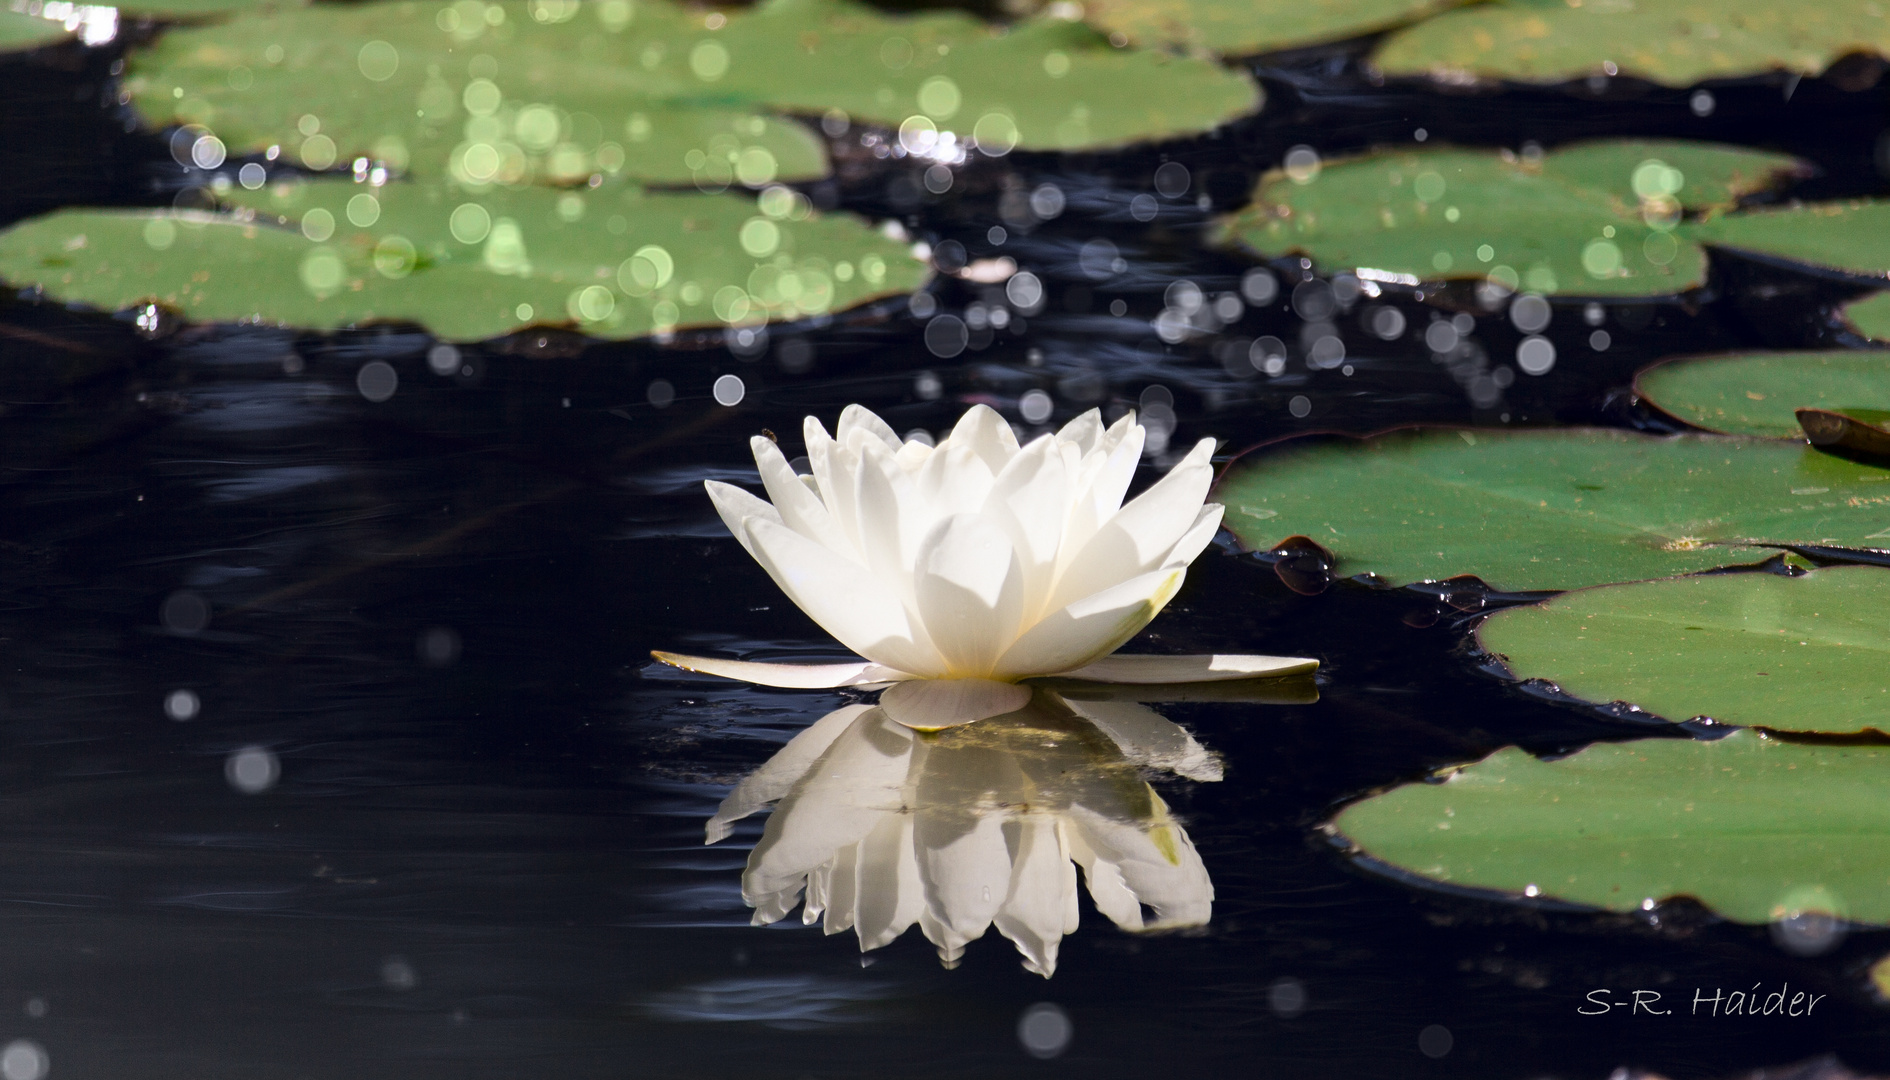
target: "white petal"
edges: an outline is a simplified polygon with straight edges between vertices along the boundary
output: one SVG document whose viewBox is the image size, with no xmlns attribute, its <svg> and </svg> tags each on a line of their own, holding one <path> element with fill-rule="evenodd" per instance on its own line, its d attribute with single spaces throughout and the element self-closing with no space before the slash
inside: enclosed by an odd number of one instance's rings
<svg viewBox="0 0 1890 1080">
<path fill-rule="evenodd" d="M 1037 613 L 1050 594 L 1068 506 L 1068 478 L 1064 461 L 1055 439 L 1043 436 L 1018 453 L 994 480 L 982 514 L 1008 532 L 1017 550 L 1024 576 L 1024 611 Z"/>
<path fill-rule="evenodd" d="M 1116 863 L 1102 858 L 1088 843 L 1081 828 L 1068 818 L 1060 822 L 1060 830 L 1071 859 L 1082 868 L 1092 900 L 1098 911 L 1122 929 L 1136 931 L 1143 929 L 1141 905 L 1128 887 Z"/>
<path fill-rule="evenodd" d="M 705 828 L 706 844 L 713 844 L 729 835 L 733 823 L 784 797 L 816 761 L 863 714 L 874 706 L 854 704 L 829 713 L 798 733 L 758 769 L 742 780 L 725 798 Z"/>
<path fill-rule="evenodd" d="M 846 541 L 846 545 L 835 550 L 852 550 L 858 555 L 858 536 L 854 473 L 857 469 L 857 455 L 849 454 L 834 442 L 816 418 L 809 416 L 804 419 L 803 429 L 812 475 L 819 495 L 837 529 Z"/>
<path fill-rule="evenodd" d="M 954 427 L 949 439 L 952 444 L 966 446 L 982 459 L 993 475 L 997 475 L 1018 451 L 1016 437 L 1008 422 L 997 412 L 984 405 L 976 405 L 965 413 Z"/>
<path fill-rule="evenodd" d="M 1056 439 L 1060 442 L 1073 444 L 1080 455 L 1086 455 L 1097 447 L 1104 433 L 1100 410 L 1092 408 L 1071 420 L 1056 433 Z"/>
<path fill-rule="evenodd" d="M 1015 761 L 1003 751 L 977 747 L 948 750 L 935 748 L 917 790 L 914 833 L 927 900 L 927 916 L 921 924 L 928 937 L 943 950 L 955 950 L 983 935 L 1007 896 L 1012 866 L 1010 847 L 1005 836 L 1006 814 L 990 804 L 1021 801 L 1022 776 Z"/>
<path fill-rule="evenodd" d="M 1102 813 L 1083 805 L 1072 806 L 1065 822 L 1081 833 L 1099 868 L 1110 866 L 1140 903 L 1155 909 L 1156 919 L 1148 928 L 1174 928 L 1207 924 L 1210 919 L 1214 892 L 1210 877 L 1186 832 L 1170 818 L 1166 805 L 1151 788 L 1146 794 L 1151 809 L 1147 819 L 1135 820 L 1116 813 Z"/>
<path fill-rule="evenodd" d="M 868 661 L 858 661 L 835 664 L 798 664 L 745 661 L 653 651 L 652 657 L 663 663 L 685 670 L 774 687 L 807 689 L 870 685 L 898 681 L 913 677 L 907 673 Z"/>
<path fill-rule="evenodd" d="M 1031 701 L 1032 689 L 1020 685 L 981 679 L 917 679 L 894 684 L 881 694 L 880 706 L 891 719 L 910 728 L 927 731 L 965 724 L 1018 711 Z"/>
<path fill-rule="evenodd" d="M 797 888 L 811 871 L 832 861 L 842 849 L 861 841 L 882 818 L 901 814 L 915 738 L 871 711 L 856 718 L 781 799 L 750 856 L 743 877 L 743 895 L 751 901 Z M 830 885 L 837 890 L 843 883 L 836 879 Z"/>
<path fill-rule="evenodd" d="M 751 446 L 762 480 L 780 520 L 791 529 L 835 551 L 857 559 L 857 554 L 818 495 L 795 473 L 776 444 L 771 440 L 758 436 L 751 439 Z"/>
<path fill-rule="evenodd" d="M 914 440 L 908 440 L 902 444 L 894 456 L 896 463 L 909 474 L 918 471 L 934 452 L 934 448 L 928 444 Z"/>
<path fill-rule="evenodd" d="M 756 554 L 746 533 L 745 523 L 752 517 L 779 522 L 782 518 L 772 505 L 741 488 L 718 481 L 705 481 L 704 485 L 713 505 L 729 530 L 752 556 Z"/>
<path fill-rule="evenodd" d="M 919 472 L 916 484 L 920 496 L 927 504 L 926 513 L 931 523 L 955 514 L 978 512 L 983 506 L 993 483 L 993 473 L 970 446 L 958 443 L 946 443 L 937 448 Z"/>
<path fill-rule="evenodd" d="M 1189 530 L 1179 539 L 1160 563 L 1161 568 L 1187 567 L 1211 543 L 1219 528 L 1224 512 L 1224 506 L 1216 503 L 1208 503 L 1203 506 Z"/>
<path fill-rule="evenodd" d="M 1199 526 L 1202 507 L 1212 480 L 1211 456 L 1214 440 L 1204 440 L 1167 475 L 1111 517 L 1066 565 L 1049 602 L 1052 607 L 1060 606 L 1138 574 L 1156 569 L 1182 538 Z"/>
<path fill-rule="evenodd" d="M 1024 968 L 1049 979 L 1054 973 L 1061 937 L 1077 928 L 1076 868 L 1061 847 L 1055 817 L 1043 814 L 1028 814 L 1019 824 L 1018 849 L 1005 902 L 993 920 L 998 930 L 1015 944 L 1025 958 Z"/>
<path fill-rule="evenodd" d="M 1145 430 L 1138 425 L 1124 426 L 1120 421 L 1104 437 L 1098 449 L 1087 456 L 1072 489 L 1070 510 L 1060 554 L 1059 568 L 1068 566 L 1094 535 L 1098 528 L 1118 512 L 1141 457 L 1145 441 Z"/>
<path fill-rule="evenodd" d="M 920 628 L 913 627 L 897 597 L 867 570 L 781 524 L 751 519 L 748 530 L 757 559 L 795 604 L 849 649 L 876 662 L 919 676 L 943 674 L 943 666 Z"/>
<path fill-rule="evenodd" d="M 913 583 L 913 599 L 930 640 L 953 674 L 983 676 L 1017 634 L 1023 607 L 1024 572 L 1007 534 L 977 515 L 957 515 L 938 523 L 921 543 Z"/>
<path fill-rule="evenodd" d="M 1144 706 L 1134 702 L 1085 700 L 1065 697 L 1065 703 L 1075 712 L 1091 722 L 1119 746 L 1125 757 L 1139 765 L 1169 771 L 1199 782 L 1214 782 L 1224 778 L 1219 759 L 1208 752 L 1184 729 Z"/>
<path fill-rule="evenodd" d="M 918 921 L 927 904 L 913 837 L 914 827 L 912 814 L 901 813 L 882 819 L 859 845 L 855 928 L 862 952 L 887 945 Z"/>
<path fill-rule="evenodd" d="M 901 448 L 902 441 L 889 425 L 866 407 L 856 404 L 850 404 L 843 411 L 835 431 L 835 441 L 852 449 L 859 438 L 869 437 L 875 439 L 887 449 L 895 452 Z"/>
<path fill-rule="evenodd" d="M 911 477 L 901 470 L 887 449 L 874 440 L 862 444 L 855 491 L 860 549 L 868 567 L 885 583 L 899 583 L 901 603 L 911 602 L 905 591 L 924 529 L 923 512 Z"/>
<path fill-rule="evenodd" d="M 1308 658 L 1237 654 L 1201 654 L 1166 656 L 1113 654 L 1084 667 L 1063 673 L 1063 677 L 1111 683 L 1172 684 L 1270 678 L 1310 673 L 1318 668 L 1319 661 Z"/>
<path fill-rule="evenodd" d="M 996 674 L 1003 679 L 1055 674 L 1085 666 L 1114 651 L 1154 618 L 1182 585 L 1186 571 L 1175 569 L 1147 573 L 1078 601 L 1044 618 L 1018 639 L 997 662 Z"/>
</svg>

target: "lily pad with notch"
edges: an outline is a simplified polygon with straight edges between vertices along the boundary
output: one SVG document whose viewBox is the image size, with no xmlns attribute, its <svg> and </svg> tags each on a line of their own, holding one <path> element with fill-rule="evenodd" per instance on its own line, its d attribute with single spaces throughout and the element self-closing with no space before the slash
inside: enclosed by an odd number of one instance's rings
<svg viewBox="0 0 1890 1080">
<path fill-rule="evenodd" d="M 1562 589 L 1678 574 L 1758 560 L 1774 549 L 1803 543 L 1852 548 L 1877 546 L 1890 531 L 1890 468 L 1846 461 L 1798 443 L 1706 435 L 1655 437 L 1616 430 L 1549 431 L 1428 430 L 1395 432 L 1363 440 L 1304 441 L 1248 458 L 1222 477 L 1216 498 L 1227 506 L 1226 524 L 1249 549 L 1267 550 L 1289 535 L 1309 536 L 1335 553 L 1338 576 L 1372 573 L 1397 584 L 1474 574 L 1503 591 Z"/>
<path fill-rule="evenodd" d="M 1870 0 L 1837 0 L 1808 7 L 1775 0 L 1637 0 L 1633 3 L 1566 4 L 1560 0 L 1508 0 L 1451 11 L 1389 35 L 1376 50 L 1371 62 L 1386 76 L 1425 76 L 1455 84 L 1484 80 L 1546 83 L 1617 74 L 1675 87 L 1693 86 L 1705 80 L 1747 77 L 1778 71 L 1817 76 L 1853 53 L 1890 54 L 1890 13 Z"/>
<path fill-rule="evenodd" d="M 157 301 L 198 322 L 247 320 L 324 330 L 375 321 L 418 322 L 444 339 L 482 340 L 538 324 L 571 324 L 598 338 L 623 339 L 671 329 L 804 318 L 915 289 L 928 272 L 904 247 L 848 214 L 768 217 L 743 197 L 649 193 L 628 186 L 581 194 L 538 188 L 489 191 L 477 199 L 453 197 L 438 185 L 366 185 L 319 181 L 242 193 L 234 214 L 179 214 L 168 211 L 60 211 L 0 232 L 0 277 L 60 299 L 110 311 Z"/>
<path fill-rule="evenodd" d="M 1641 372 L 1635 379 L 1635 391 L 1660 410 L 1701 428 L 1722 433 L 1787 438 L 1804 436 L 1797 413 L 1806 408 L 1864 417 L 1863 411 L 1890 407 L 1890 352 L 1859 350 L 1827 350 L 1682 357 L 1664 362 Z"/>
<path fill-rule="evenodd" d="M 1333 825 L 1374 861 L 1439 884 L 1618 911 L 1648 910 L 1662 900 L 1690 896 L 1727 919 L 1755 925 L 1816 914 L 1864 924 L 1890 923 L 1890 803 L 1882 794 L 1890 778 L 1890 747 L 1795 743 L 1738 730 L 1720 740 L 1655 739 L 1595 745 L 1562 760 L 1545 762 L 1513 747 L 1450 773 L 1443 783 L 1410 783 L 1355 803 L 1339 814 Z"/>
<path fill-rule="evenodd" d="M 1704 285 L 1707 259 L 1684 215 L 1719 212 L 1747 195 L 1772 188 L 1804 172 L 1803 163 L 1785 156 L 1701 143 L 1633 140 L 1578 145 L 1534 158 L 1463 149 L 1379 152 L 1321 166 L 1303 162 L 1262 176 L 1251 206 L 1223 220 L 1221 236 L 1264 256 L 1307 254 L 1327 269 L 1369 268 L 1413 281 L 1487 278 L 1513 290 L 1572 296 L 1633 297 L 1675 294 Z"/>
<path fill-rule="evenodd" d="M 1840 565 L 1793 577 L 1767 573 L 1708 574 L 1604 586 L 1565 593 L 1535 605 L 1506 609 L 1486 619 L 1476 631 L 1483 648 L 1501 656 L 1516 679 L 1548 679 L 1569 694 L 1598 703 L 1624 701 L 1677 722 L 1704 715 L 1722 723 L 1831 734 L 1890 731 L 1890 568 Z"/>
</svg>

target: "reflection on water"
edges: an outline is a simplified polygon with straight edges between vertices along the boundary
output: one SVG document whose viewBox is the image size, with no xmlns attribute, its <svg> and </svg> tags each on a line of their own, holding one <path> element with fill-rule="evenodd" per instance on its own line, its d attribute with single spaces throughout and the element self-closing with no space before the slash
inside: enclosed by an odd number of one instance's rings
<svg viewBox="0 0 1890 1080">
<path fill-rule="evenodd" d="M 731 823 L 777 800 L 779 804 L 748 861 L 741 889 L 758 925 L 777 922 L 799 904 L 805 924 L 821 920 L 828 935 L 853 928 L 864 951 L 886 946 L 917 922 L 948 968 L 957 966 L 967 945 L 994 926 L 1024 955 L 1024 968 L 1049 978 L 1055 971 L 1060 940 L 1079 926 L 1076 867 L 1080 866 L 1095 908 L 1126 931 L 1204 926 L 1210 918 L 1214 889 L 1198 852 L 1141 772 L 1144 762 L 1199 780 L 1220 780 L 1220 765 L 1184 730 L 1135 702 L 1074 702 L 1040 688 L 1017 712 L 934 733 L 915 731 L 870 705 L 848 705 L 809 726 L 730 794 L 706 827 L 709 844 L 728 836 Z"/>
</svg>

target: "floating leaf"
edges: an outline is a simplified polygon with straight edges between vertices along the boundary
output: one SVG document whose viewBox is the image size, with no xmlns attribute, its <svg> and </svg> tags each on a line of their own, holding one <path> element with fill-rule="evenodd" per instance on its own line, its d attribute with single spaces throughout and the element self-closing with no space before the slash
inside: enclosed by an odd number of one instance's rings
<svg viewBox="0 0 1890 1080">
<path fill-rule="evenodd" d="M 322 329 L 376 320 L 418 321 L 449 340 L 481 340 L 537 323 L 574 325 L 595 337 L 629 338 L 668 328 L 806 317 L 917 287 L 926 271 L 906 250 L 850 216 L 769 218 L 744 199 L 726 196 L 648 194 L 628 187 L 582 193 L 530 188 L 456 200 L 438 186 L 396 184 L 382 187 L 323 181 L 246 194 L 254 220 L 222 215 L 175 215 L 167 211 L 64 211 L 23 223 L 0 235 L 0 276 L 17 285 L 37 286 L 59 299 L 115 311 L 152 299 L 204 322 L 247 319 Z"/>
<path fill-rule="evenodd" d="M 1513 747 L 1455 772 L 1443 784 L 1409 784 L 1350 806 L 1336 818 L 1336 827 L 1372 857 L 1438 883 L 1524 894 L 1617 911 L 1637 910 L 1669 898 L 1691 896 L 1730 920 L 1758 924 L 1816 912 L 1863 923 L 1890 923 L 1890 749 L 1879 746 L 1801 745 L 1740 731 L 1714 742 L 1667 739 L 1596 745 L 1559 761 L 1545 762 Z"/>
<path fill-rule="evenodd" d="M 1634 389 L 1657 408 L 1696 426 L 1721 433 L 1787 438 L 1803 435 L 1795 410 L 1806 407 L 1842 410 L 1853 408 L 1890 409 L 1890 353 L 1850 350 L 1689 357 L 1668 361 L 1640 373 Z"/>
<path fill-rule="evenodd" d="M 1716 245 L 1842 273 L 1880 278 L 1890 276 L 1890 202 L 1861 201 L 1846 203 L 1805 204 L 1734 214 L 1701 223 L 1690 230 L 1697 239 Z"/>
<path fill-rule="evenodd" d="M 1627 141 L 1575 146 L 1537 159 L 1459 149 L 1383 152 L 1319 167 L 1309 162 L 1264 175 L 1251 205 L 1224 221 L 1225 235 L 1266 256 L 1302 251 L 1330 268 L 1370 268 L 1419 280 L 1487 277 L 1509 288 L 1564 295 L 1635 296 L 1672 294 L 1704 284 L 1706 256 L 1681 222 L 1682 212 L 1721 209 L 1743 195 L 1775 185 L 1803 167 L 1792 158 L 1695 143 Z"/>
<path fill-rule="evenodd" d="M 1890 340 L 1890 292 L 1879 292 L 1845 306 L 1841 314 L 1859 334 L 1875 340 Z"/>
<path fill-rule="evenodd" d="M 1261 107 L 1259 88 L 1246 74 L 1210 61 L 1154 50 L 1118 49 L 1092 27 L 1048 16 L 1024 20 L 1001 32 L 964 14 L 935 12 L 894 19 L 836 0 L 771 0 L 746 18 L 731 20 L 726 42 L 730 57 L 726 89 L 778 109 L 809 113 L 834 109 L 899 130 L 901 142 L 923 154 L 932 148 L 927 127 L 989 145 L 1034 150 L 1092 149 L 1208 131 Z"/>
<path fill-rule="evenodd" d="M 1463 0 L 1267 0 L 1258 3 L 1235 0 L 1090 0 L 1085 5 L 1085 21 L 1105 31 L 1122 34 L 1130 43 L 1204 50 L 1227 56 L 1245 56 L 1347 39 L 1390 29 L 1456 6 Z"/>
<path fill-rule="evenodd" d="M 1427 76 L 1455 83 L 1476 79 L 1552 82 L 1617 73 L 1671 86 L 1690 86 L 1705 80 L 1751 76 L 1777 70 L 1817 76 L 1843 55 L 1860 52 L 1890 54 L 1890 10 L 1870 0 L 1835 0 L 1810 6 L 1770 0 L 1637 0 L 1633 3 L 1588 3 L 1574 6 L 1557 0 L 1511 0 L 1452 11 L 1388 36 L 1372 60 L 1382 73 L 1397 76 Z"/>
<path fill-rule="evenodd" d="M 1374 573 L 1398 583 L 1472 574 L 1505 589 L 1570 588 L 1690 572 L 1755 559 L 1763 546 L 1808 543 L 1857 547 L 1876 547 L 1890 527 L 1890 469 L 1855 463 L 1780 441 L 1714 436 L 1657 437 L 1602 430 L 1510 431 L 1403 431 L 1366 440 L 1304 444 L 1254 458 L 1222 481 L 1219 492 L 1229 527 L 1251 548 L 1266 549 L 1293 535 L 1310 536 L 1337 554 L 1339 574 Z"/>
<path fill-rule="evenodd" d="M 1207 61 L 1113 47 L 1091 28 L 1058 20 L 1028 20 L 1001 34 L 968 16 L 941 13 L 895 19 L 833 0 L 776 0 L 749 13 L 693 12 L 660 0 L 457 2 L 452 3 L 323 5 L 250 15 L 166 35 L 148 54 L 135 56 L 126 88 L 149 124 L 204 124 L 240 156 L 280 145 L 291 159 L 318 169 L 364 156 L 467 185 L 576 184 L 596 175 L 713 187 L 813 179 L 826 174 L 825 152 L 806 127 L 765 112 L 821 113 L 834 109 L 897 129 L 908 150 L 950 159 L 971 136 L 988 149 L 1099 147 L 1207 130 L 1258 107 L 1258 88 L 1248 76 Z"/>
<path fill-rule="evenodd" d="M 1856 566 L 1823 569 L 1795 578 L 1763 573 L 1692 576 L 1598 587 L 1566 593 L 1539 604 L 1500 612 L 1483 622 L 1477 633 L 1484 648 L 1503 656 L 1515 677 L 1548 679 L 1570 694 L 1596 702 L 1626 701 L 1677 722 L 1705 714 L 1722 723 L 1845 734 L 1871 729 L 1890 732 L 1890 569 Z"/>
<path fill-rule="evenodd" d="M 1848 409 L 1842 412 L 1825 409 L 1801 408 L 1796 411 L 1796 418 L 1809 442 L 1814 446 L 1827 450 L 1840 449 L 1852 456 L 1890 461 L 1890 428 L 1885 425 L 1890 419 L 1890 410 L 1876 409 Z"/>
<path fill-rule="evenodd" d="M 71 35 L 60 22 L 7 10 L 0 9 L 0 52 L 26 51 L 68 39 Z"/>
<path fill-rule="evenodd" d="M 619 175 L 648 182 L 727 186 L 743 176 L 760 184 L 818 178 L 826 173 L 825 153 L 810 131 L 795 122 L 761 116 L 755 105 L 721 94 L 691 71 L 691 49 L 712 38 L 700 19 L 665 3 L 610 0 L 581 6 L 561 0 L 495 4 L 464 0 L 459 3 L 318 5 L 252 13 L 200 28 L 172 29 L 147 52 L 133 53 L 125 86 L 147 123 L 206 125 L 237 155 L 258 154 L 277 145 L 292 163 L 322 170 L 366 156 L 429 179 L 452 175 L 470 190 L 532 182 L 573 185 L 596 175 Z"/>
</svg>

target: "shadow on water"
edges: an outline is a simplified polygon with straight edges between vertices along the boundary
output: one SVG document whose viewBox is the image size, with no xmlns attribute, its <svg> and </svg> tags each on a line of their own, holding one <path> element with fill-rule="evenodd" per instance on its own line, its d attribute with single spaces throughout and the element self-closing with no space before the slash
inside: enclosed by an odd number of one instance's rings
<svg viewBox="0 0 1890 1080">
<path fill-rule="evenodd" d="M 576 344 L 551 332 L 439 355 L 425 334 L 395 327 L 320 337 L 259 328 L 163 328 L 160 333 L 22 297 L 0 304 L 0 699 L 7 739 L 0 751 L 0 1039 L 32 1038 L 65 1076 L 500 1076 L 552 1062 L 562 1075 L 728 1076 L 761 1067 L 814 1076 L 1121 1075 L 1258 1067 L 1280 1076 L 1603 1076 L 1626 1064 L 1697 1078 L 1834 1051 L 1858 1068 L 1890 1069 L 1890 1038 L 1860 976 L 1885 937 L 1857 932 L 1830 955 L 1806 960 L 1681 902 L 1642 916 L 1595 915 L 1415 889 L 1353 863 L 1319 827 L 1344 800 L 1515 744 L 1550 755 L 1650 728 L 1546 700 L 1482 674 L 1466 651 L 1467 601 L 1345 582 L 1305 596 L 1257 557 L 1211 549 L 1139 650 L 1298 652 L 1324 661 L 1317 704 L 1178 703 L 1160 708 L 1225 762 L 1219 784 L 1150 776 L 1213 877 L 1214 917 L 1205 928 L 1132 936 L 1087 901 L 1047 984 L 990 934 L 948 972 L 916 931 L 872 953 L 801 927 L 750 928 L 739 880 L 762 818 L 704 848 L 702 826 L 735 783 L 847 695 L 749 688 L 646 666 L 652 646 L 811 659 L 834 649 L 727 537 L 700 491 L 703 478 L 753 483 L 745 437 L 863 401 L 900 429 L 938 430 L 979 400 L 1020 418 L 1033 390 L 1047 395 L 1054 423 L 1090 406 L 1167 416 L 1175 447 L 1214 434 L 1228 453 L 1294 433 L 1424 422 L 1662 426 L 1625 391 L 1634 369 L 1666 353 L 1843 341 L 1830 309 L 1857 287 L 1721 257 L 1707 292 L 1679 302 L 1554 310 L 1555 370 L 1489 390 L 1522 334 L 1469 296 L 1381 295 L 1409 327 L 1459 314 L 1463 349 L 1439 363 L 1415 333 L 1375 336 L 1358 301 L 1331 321 L 1349 364 L 1309 369 L 1294 294 L 1309 270 L 1282 260 L 1266 301 L 1242 291 L 1253 262 L 1196 246 L 1207 213 L 1235 205 L 1285 146 L 1316 140 L 1334 152 L 1430 130 L 1466 144 L 1682 132 L 1794 148 L 1825 166 L 1806 193 L 1859 195 L 1882 186 L 1862 154 L 1881 124 L 1882 92 L 1800 86 L 1826 124 L 1804 125 L 1776 85 L 1729 85 L 1696 130 L 1663 94 L 1584 100 L 1576 90 L 1449 96 L 1418 86 L 1370 87 L 1342 51 L 1261 67 L 1274 99 L 1260 119 L 1164 153 L 1190 166 L 1194 187 L 1134 216 L 1163 153 L 980 163 L 943 199 L 897 187 L 903 165 L 844 166 L 827 202 L 902 219 L 945 260 L 1010 257 L 1044 285 L 1040 308 L 991 328 L 1003 288 L 946 277 L 922 300 L 775 330 L 760 347 L 687 334 L 673 346 Z M 3 68 L 9 219 L 65 202 L 163 201 L 151 148 L 96 107 L 104 58 L 40 59 Z M 1758 983 L 1828 994 L 1816 1019 L 1683 1017 L 1693 991 Z M 1183 277 L 1204 297 L 1243 296 L 1238 311 L 1166 337 L 1155 323 Z M 1018 1044 L 1019 1017 L 1046 999 L 1063 1008 L 1075 1034 L 1060 1057 L 1040 1062 Z M 1579 1017 L 1586 993 L 1659 989 L 1676 1015 Z M 967 324 L 962 354 L 927 347 L 926 303 Z M 367 401 L 358 380 L 375 363 L 398 375 L 391 399 Z M 740 405 L 715 405 L 709 385 L 728 373 L 744 381 Z M 1287 362 L 1272 376 L 1250 360 L 1271 336 Z M 64 119 L 93 136 L 18 139 Z M 1045 183 L 1059 186 L 1060 214 L 1027 209 Z M 1442 1058 L 1419 1047 L 1433 1024 L 1451 1032 Z"/>
</svg>

